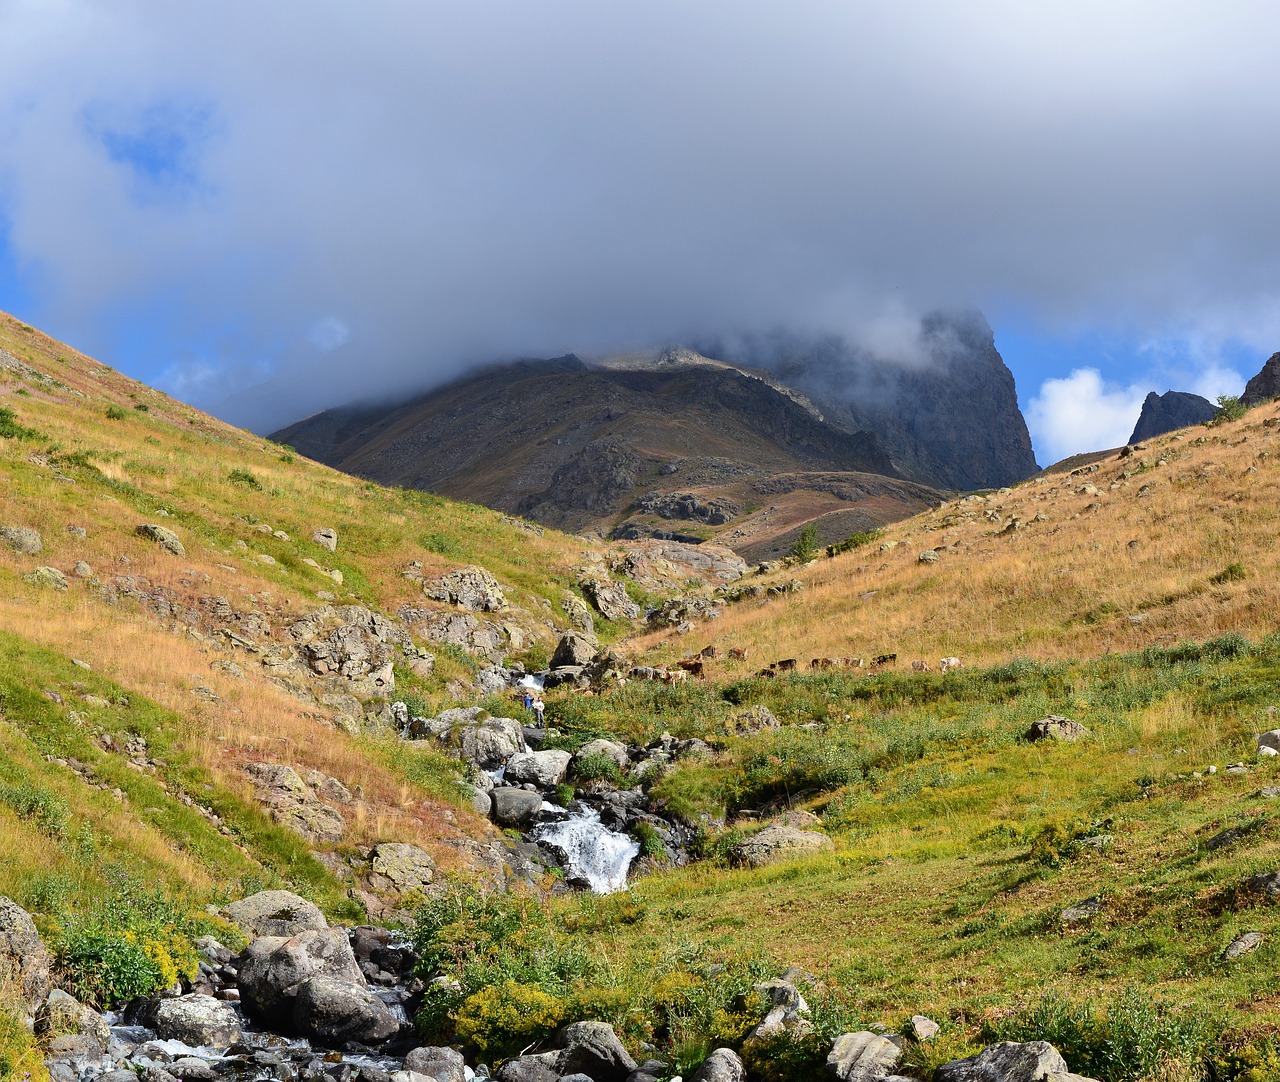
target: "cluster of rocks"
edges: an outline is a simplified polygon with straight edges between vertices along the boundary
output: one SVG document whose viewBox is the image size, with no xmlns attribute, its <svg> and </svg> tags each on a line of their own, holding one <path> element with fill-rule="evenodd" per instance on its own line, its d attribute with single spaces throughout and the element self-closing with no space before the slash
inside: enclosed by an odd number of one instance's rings
<svg viewBox="0 0 1280 1082">
<path fill-rule="evenodd" d="M 643 513 L 653 514 L 665 519 L 700 521 L 708 525 L 725 525 L 741 512 L 738 505 L 723 497 L 702 497 L 694 493 L 684 492 L 663 493 L 654 491 L 641 496 L 636 503 L 636 509 Z"/>
</svg>

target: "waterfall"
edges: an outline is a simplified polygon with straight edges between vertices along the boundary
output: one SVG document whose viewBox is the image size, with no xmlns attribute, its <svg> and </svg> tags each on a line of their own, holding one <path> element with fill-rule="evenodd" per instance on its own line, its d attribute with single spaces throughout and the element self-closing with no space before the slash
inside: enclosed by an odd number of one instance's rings
<svg viewBox="0 0 1280 1082">
<path fill-rule="evenodd" d="M 625 889 L 627 873 L 631 862 L 640 853 L 640 844 L 627 835 L 610 830 L 601 824 L 599 814 L 591 808 L 561 821 L 542 824 L 531 833 L 534 840 L 560 853 L 564 863 L 567 880 L 585 882 L 594 893 L 604 894 Z"/>
</svg>

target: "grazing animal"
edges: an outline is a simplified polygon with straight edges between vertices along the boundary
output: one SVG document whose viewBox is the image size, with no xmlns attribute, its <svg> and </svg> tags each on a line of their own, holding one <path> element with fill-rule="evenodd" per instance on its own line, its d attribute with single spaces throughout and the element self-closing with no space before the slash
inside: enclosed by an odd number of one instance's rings
<svg viewBox="0 0 1280 1082">
<path fill-rule="evenodd" d="M 734 660 L 745 660 L 747 657 L 747 650 L 744 648 L 730 648 L 728 652 L 729 657 Z"/>
<path fill-rule="evenodd" d="M 863 659 L 860 657 L 847 657 L 843 659 L 845 667 L 851 669 L 859 669 L 863 667 Z"/>
<path fill-rule="evenodd" d="M 890 653 L 877 656 L 873 660 L 873 665 L 878 666 L 884 666 L 893 664 L 897 659 L 896 653 Z"/>
<path fill-rule="evenodd" d="M 958 669 L 963 667 L 961 661 L 955 656 L 941 658 L 939 663 L 941 672 L 947 672 Z"/>
<path fill-rule="evenodd" d="M 791 671 L 795 671 L 797 667 L 797 658 L 778 660 L 770 667 L 775 667 L 780 672 Z"/>
<path fill-rule="evenodd" d="M 756 676 L 768 679 L 773 679 L 777 677 L 777 673 L 772 667 L 759 670 L 756 674 Z"/>
<path fill-rule="evenodd" d="M 685 682 L 689 675 L 687 671 L 683 669 L 677 668 L 665 672 L 663 679 L 672 684 Z"/>
<path fill-rule="evenodd" d="M 651 680 L 660 678 L 660 671 L 655 668 L 647 666 L 633 667 L 629 672 L 629 676 L 638 680 Z"/>
<path fill-rule="evenodd" d="M 823 663 L 825 659 L 819 658 L 813 658 L 810 663 L 810 667 L 813 671 L 824 667 Z"/>
<path fill-rule="evenodd" d="M 912 670 L 918 672 L 927 672 L 931 671 L 929 666 L 924 660 L 913 660 L 911 663 Z"/>
<path fill-rule="evenodd" d="M 699 652 L 699 656 L 705 659 L 716 659 L 719 655 L 719 650 L 713 645 L 708 645 Z"/>
<path fill-rule="evenodd" d="M 682 659 L 676 663 L 679 669 L 687 673 L 696 677 L 700 677 L 704 675 L 704 662 L 699 660 L 687 659 Z"/>
</svg>

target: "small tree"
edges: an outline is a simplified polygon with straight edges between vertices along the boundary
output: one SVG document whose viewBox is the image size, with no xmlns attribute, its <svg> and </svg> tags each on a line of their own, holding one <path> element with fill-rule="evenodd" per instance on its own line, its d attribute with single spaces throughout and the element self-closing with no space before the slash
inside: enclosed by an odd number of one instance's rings
<svg viewBox="0 0 1280 1082">
<path fill-rule="evenodd" d="M 1239 396 L 1231 395 L 1219 395 L 1217 399 L 1217 409 L 1212 422 L 1217 423 L 1237 420 L 1244 416 L 1248 408 L 1242 403 Z"/>
<path fill-rule="evenodd" d="M 816 525 L 810 524 L 803 529 L 790 549 L 788 555 L 799 562 L 807 562 L 818 556 L 819 548 Z"/>
</svg>

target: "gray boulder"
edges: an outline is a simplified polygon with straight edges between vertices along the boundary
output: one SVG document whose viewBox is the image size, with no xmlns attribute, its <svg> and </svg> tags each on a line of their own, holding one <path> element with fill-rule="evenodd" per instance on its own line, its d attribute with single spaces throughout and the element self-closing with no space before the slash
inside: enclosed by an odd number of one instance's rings
<svg viewBox="0 0 1280 1082">
<path fill-rule="evenodd" d="M 516 754 L 506 764 L 505 779 L 516 782 L 530 782 L 545 790 L 562 783 L 567 775 L 572 756 L 569 752 L 561 750 L 549 750 Z"/>
<path fill-rule="evenodd" d="M 99 1013 L 60 989 L 53 989 L 36 1011 L 33 1030 L 38 1036 L 67 1035 L 84 1038 L 98 1048 L 98 1056 L 107 1048 L 111 1035 L 107 1022 Z"/>
<path fill-rule="evenodd" d="M 589 639 L 595 639 L 594 623 L 590 609 L 577 595 L 567 592 L 562 596 L 562 606 L 573 630 Z"/>
<path fill-rule="evenodd" d="M 42 539 L 39 531 L 29 527 L 13 526 L 0 526 L 0 543 L 17 552 L 24 555 L 38 555 L 42 550 Z"/>
<path fill-rule="evenodd" d="M 153 1015 L 154 1026 L 160 1038 L 178 1040 L 193 1046 L 208 1046 L 224 1048 L 240 1040 L 241 1028 L 236 1010 L 228 1003 L 203 994 L 191 994 L 175 998 L 161 1000 Z"/>
<path fill-rule="evenodd" d="M 495 822 L 502 826 L 521 827 L 530 825 L 536 817 L 541 807 L 542 799 L 538 793 L 518 788 L 504 786 L 495 788 L 490 795 L 492 803 L 492 815 Z"/>
<path fill-rule="evenodd" d="M 928 1017 L 916 1014 L 911 1017 L 909 1025 L 910 1034 L 917 1042 L 924 1042 L 932 1039 L 940 1032 L 940 1025 Z"/>
<path fill-rule="evenodd" d="M 580 747 L 574 758 L 575 765 L 585 759 L 602 756 L 611 760 L 621 769 L 626 769 L 630 763 L 628 749 L 622 744 L 604 739 L 597 739 L 588 742 Z"/>
<path fill-rule="evenodd" d="M 381 843 L 373 848 L 370 857 L 370 870 L 377 879 L 371 881 L 376 888 L 394 890 L 400 893 L 407 893 L 411 891 L 425 891 L 434 878 L 436 865 L 430 855 L 418 846 L 408 843 Z"/>
<path fill-rule="evenodd" d="M 29 1027 L 33 1023 L 36 1010 L 50 993 L 52 956 L 43 943 L 29 914 L 9 898 L 0 896 L 0 974 L 11 981 L 12 993 L 20 997 L 25 1022 Z"/>
<path fill-rule="evenodd" d="M 312 541 L 331 552 L 335 552 L 337 547 L 338 537 L 336 530 L 331 527 L 323 527 L 315 530 L 312 535 Z"/>
<path fill-rule="evenodd" d="M 1050 715 L 1033 723 L 1025 734 L 1025 739 L 1032 742 L 1048 739 L 1072 741 L 1088 733 L 1087 727 L 1067 717 L 1056 715 Z"/>
<path fill-rule="evenodd" d="M 264 890 L 225 906 L 222 913 L 251 939 L 262 936 L 287 937 L 307 931 L 328 929 L 327 921 L 318 907 L 295 893 L 283 890 Z"/>
<path fill-rule="evenodd" d="M 728 1048 L 718 1048 L 712 1052 L 692 1076 L 691 1082 L 746 1082 L 746 1072 L 744 1064 L 736 1052 Z"/>
<path fill-rule="evenodd" d="M 1247 878 L 1242 885 L 1242 889 L 1247 893 L 1264 896 L 1273 899 L 1280 897 L 1280 871 L 1275 871 L 1268 873 L 1264 873 Z"/>
<path fill-rule="evenodd" d="M 462 757 L 484 770 L 492 770 L 504 765 L 514 755 L 527 750 L 522 723 L 514 719 L 489 717 L 481 721 L 470 721 L 451 728 L 445 733 L 445 739 Z"/>
<path fill-rule="evenodd" d="M 893 1073 L 902 1056 L 902 1047 L 894 1039 L 867 1031 L 845 1033 L 837 1038 L 826 1062 L 828 1072 L 842 1082 L 876 1082 Z"/>
<path fill-rule="evenodd" d="M 1086 1082 L 1070 1072 L 1063 1058 L 1051 1044 L 1041 1041 L 1023 1043 L 1004 1042 L 991 1046 L 974 1056 L 942 1065 L 935 1070 L 934 1082 L 1076 1082 Z"/>
<path fill-rule="evenodd" d="M 339 842 L 345 834 L 346 824 L 341 814 L 320 800 L 310 785 L 289 765 L 264 762 L 248 763 L 244 768 L 252 780 L 258 801 L 265 806 L 276 821 L 312 841 Z"/>
<path fill-rule="evenodd" d="M 640 612 L 638 605 L 629 598 L 623 585 L 600 574 L 584 574 L 579 580 L 579 584 L 588 599 L 607 620 L 631 620 L 637 618 Z"/>
<path fill-rule="evenodd" d="M 1232 961 L 1256 949 L 1263 941 L 1264 937 L 1259 932 L 1246 932 L 1237 937 L 1226 949 L 1224 953 L 1224 960 Z"/>
<path fill-rule="evenodd" d="M 69 586 L 67 578 L 60 569 L 50 566 L 39 566 L 23 576 L 24 581 L 33 585 L 59 590 L 66 590 Z"/>
<path fill-rule="evenodd" d="M 508 607 L 507 601 L 496 579 L 484 568 L 472 565 L 448 573 L 435 581 L 424 584 L 424 593 L 434 600 L 449 602 L 471 612 L 500 612 Z"/>
<path fill-rule="evenodd" d="M 624 1082 L 637 1065 L 616 1035 L 611 1025 L 597 1021 L 582 1021 L 565 1026 L 557 1035 L 558 1043 L 564 1046 L 557 1066 L 563 1076 L 577 1073 L 586 1074 L 596 1082 Z"/>
<path fill-rule="evenodd" d="M 575 666 L 584 666 L 591 661 L 597 650 L 597 644 L 594 640 L 574 631 L 568 631 L 561 638 L 550 660 L 549 667 L 553 669 Z"/>
<path fill-rule="evenodd" d="M 495 1076 L 497 1082 L 559 1082 L 561 1075 L 557 1065 L 561 1054 L 557 1051 L 521 1056 L 507 1061 L 499 1068 Z"/>
<path fill-rule="evenodd" d="M 461 1053 L 452 1048 L 439 1046 L 422 1046 L 412 1050 L 405 1056 L 404 1063 L 405 1070 L 428 1076 L 440 1082 L 465 1082 L 465 1060 Z"/>
<path fill-rule="evenodd" d="M 1260 754 L 1264 749 L 1268 749 L 1275 752 L 1280 752 L 1280 729 L 1275 729 L 1260 734 L 1257 739 L 1257 749 Z"/>
<path fill-rule="evenodd" d="M 156 524 L 141 524 L 136 527 L 135 532 L 138 536 L 153 541 L 166 551 L 174 555 L 181 556 L 185 555 L 185 548 L 176 533 L 166 527 Z"/>
<path fill-rule="evenodd" d="M 366 982 L 344 930 L 339 927 L 302 932 L 289 938 L 266 936 L 253 940 L 238 959 L 238 985 L 243 1006 L 250 1016 L 265 1026 L 288 1026 L 292 1019 L 293 1003 L 302 985 L 312 977 L 322 976 L 364 988 Z"/>
<path fill-rule="evenodd" d="M 373 1043 L 385 1040 L 399 1032 L 399 1022 L 391 1011 L 373 991 L 363 984 L 316 973 L 301 984 L 294 999 L 292 1019 L 294 1028 L 302 1034 L 335 1044 L 351 1041 Z"/>
<path fill-rule="evenodd" d="M 781 823 L 775 823 L 738 843 L 730 851 L 731 862 L 743 866 L 757 868 L 797 857 L 835 850 L 830 837 L 822 833 L 800 829 Z"/>
</svg>

